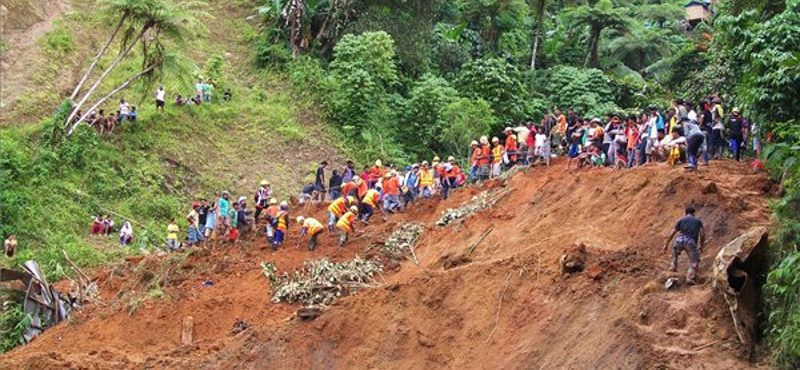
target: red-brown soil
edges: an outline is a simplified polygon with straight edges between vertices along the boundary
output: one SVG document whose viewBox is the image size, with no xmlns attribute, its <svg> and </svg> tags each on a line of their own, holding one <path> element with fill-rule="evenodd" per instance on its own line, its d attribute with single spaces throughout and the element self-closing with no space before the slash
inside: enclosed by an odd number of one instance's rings
<svg viewBox="0 0 800 370">
<path fill-rule="evenodd" d="M 512 192 L 489 210 L 442 228 L 433 224 L 445 208 L 458 206 L 480 191 L 477 187 L 460 190 L 447 202 L 422 201 L 385 222 L 377 215 L 364 236 L 337 250 L 334 238 L 325 236 L 317 252 L 295 249 L 296 225 L 291 229 L 289 243 L 276 253 L 269 251 L 263 240 L 193 253 L 182 262 L 175 257 L 152 257 L 97 271 L 104 306 L 91 305 L 68 322 L 50 330 L 34 342 L 0 357 L 1 369 L 606 369 L 760 369 L 738 342 L 725 304 L 711 286 L 707 271 L 718 250 L 750 227 L 769 223 L 767 175 L 750 173 L 743 163 L 717 162 L 696 172 L 656 165 L 625 171 L 602 169 L 564 173 L 558 161 L 550 168 L 533 168 L 514 176 L 504 186 Z M 327 257 L 337 261 L 362 254 L 371 242 L 385 239 L 397 224 L 410 221 L 426 223 L 427 228 L 416 250 L 421 265 L 406 261 L 377 279 L 383 286 L 340 299 L 313 322 L 292 317 L 298 305 L 270 303 L 270 284 L 261 273 L 260 262 L 273 261 L 281 272 L 296 269 L 308 258 Z M 662 251 L 665 238 L 689 201 L 695 203 L 707 229 L 708 247 L 704 253 L 699 285 L 665 291 L 662 286 L 668 276 L 668 254 Z M 558 258 L 579 243 L 586 245 L 586 271 L 562 276 Z M 167 272 L 162 296 L 131 304 L 147 294 L 148 271 Z M 180 346 L 181 320 L 188 315 L 195 319 L 194 345 Z M 493 230 L 467 258 L 465 251 L 491 226 Z M 251 328 L 235 334 L 232 328 L 237 319 L 251 324 Z M 458 263 L 445 270 L 443 261 L 455 259 Z M 310 212 L 324 220 L 322 208 Z M 200 285 L 205 279 L 215 282 L 210 288 Z M 682 256 L 680 269 L 686 268 L 686 256 Z"/>
</svg>

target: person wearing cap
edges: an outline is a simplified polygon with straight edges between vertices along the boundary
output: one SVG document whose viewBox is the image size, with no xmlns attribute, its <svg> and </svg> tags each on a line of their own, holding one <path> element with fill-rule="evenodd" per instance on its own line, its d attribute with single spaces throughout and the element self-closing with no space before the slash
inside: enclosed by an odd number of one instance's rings
<svg viewBox="0 0 800 370">
<path fill-rule="evenodd" d="M 341 192 L 340 197 L 357 196 L 357 190 L 359 186 L 359 182 L 360 178 L 356 177 L 351 181 L 343 183 L 341 187 Z M 333 198 L 332 201 L 336 201 Z"/>
<path fill-rule="evenodd" d="M 432 168 L 434 172 L 434 193 L 442 188 L 445 179 L 444 175 L 444 165 L 438 156 L 434 156 L 432 163 Z"/>
<path fill-rule="evenodd" d="M 492 141 L 493 147 L 491 153 L 492 157 L 491 164 L 491 170 L 490 177 L 493 178 L 500 176 L 502 167 L 502 161 L 503 147 L 500 142 L 499 138 L 493 136 Z"/>
<path fill-rule="evenodd" d="M 442 191 L 441 196 L 444 201 L 448 198 L 449 192 L 457 188 L 457 179 L 461 171 L 459 166 L 455 162 L 455 158 L 452 156 L 450 156 L 447 163 L 442 166 L 444 174 L 442 181 Z"/>
<path fill-rule="evenodd" d="M 266 223 L 265 227 L 267 238 L 270 243 L 274 240 L 275 230 L 278 212 L 281 211 L 276 198 L 269 198 L 268 205 L 265 212 Z"/>
<path fill-rule="evenodd" d="M 361 221 L 366 224 L 368 224 L 369 220 L 374 213 L 376 208 L 379 207 L 380 197 L 380 192 L 376 189 L 369 189 L 362 200 L 361 205 L 361 215 L 362 213 Z"/>
<path fill-rule="evenodd" d="M 198 210 L 200 207 L 200 203 L 194 202 L 192 205 L 192 209 L 186 217 L 188 224 L 188 241 L 191 246 L 204 240 L 202 233 L 200 231 L 200 227 Z"/>
<path fill-rule="evenodd" d="M 383 175 L 382 163 L 381 160 L 376 160 L 375 164 L 369 171 L 369 183 L 367 184 L 370 189 L 374 188 Z"/>
<path fill-rule="evenodd" d="M 316 192 L 315 194 L 316 196 L 315 201 L 322 201 L 326 198 L 325 177 L 325 169 L 328 164 L 328 161 L 322 161 L 317 168 L 315 174 L 315 179 L 314 188 Z"/>
<path fill-rule="evenodd" d="M 505 135 L 506 135 L 504 148 L 508 159 L 508 164 L 509 168 L 514 166 L 517 162 L 517 158 L 518 144 L 514 132 L 510 127 L 506 127 L 504 131 Z"/>
<path fill-rule="evenodd" d="M 482 136 L 480 139 L 481 154 L 479 158 L 479 179 L 483 181 L 488 179 L 490 174 L 491 152 L 490 143 L 489 145 L 488 137 Z M 454 175 L 458 176 L 458 172 Z M 451 187 L 455 189 L 455 186 Z"/>
<path fill-rule="evenodd" d="M 383 182 L 384 196 L 384 209 L 389 212 L 393 213 L 399 211 L 400 205 L 400 185 L 397 172 L 393 169 L 390 173 L 389 172 Z"/>
<path fill-rule="evenodd" d="M 429 163 L 426 161 L 422 161 L 422 166 L 419 172 L 419 179 L 418 186 L 423 198 L 426 199 L 430 199 L 433 193 L 434 185 L 434 171 L 429 167 Z"/>
<path fill-rule="evenodd" d="M 268 202 L 272 195 L 270 184 L 267 180 L 262 180 L 258 189 L 254 196 L 254 200 L 256 207 L 255 216 L 254 214 L 255 223 L 258 224 L 259 218 L 262 210 L 268 207 Z"/>
<path fill-rule="evenodd" d="M 473 140 L 470 145 L 471 145 L 471 156 L 469 174 L 469 180 L 474 183 L 477 182 L 478 178 L 479 164 L 479 160 L 482 154 L 482 151 L 477 141 Z"/>
<path fill-rule="evenodd" d="M 745 120 L 740 115 L 740 111 L 738 107 L 733 107 L 731 116 L 726 126 L 731 153 L 737 161 L 741 161 L 744 148 L 744 144 L 747 133 L 747 125 Z"/>
<path fill-rule="evenodd" d="M 319 234 L 321 234 L 325 227 L 317 220 L 313 218 L 306 218 L 302 216 L 298 216 L 297 221 L 298 225 L 301 225 L 301 229 L 300 242 L 304 236 L 309 236 L 309 242 L 308 247 L 309 251 L 314 251 L 317 245 L 317 238 Z"/>
<path fill-rule="evenodd" d="M 409 203 L 416 199 L 419 193 L 420 175 L 420 166 L 416 163 L 411 166 L 411 171 L 407 173 L 405 178 L 404 185 L 405 189 L 404 194 L 405 194 L 404 201 L 404 208 L 408 206 Z"/>
<path fill-rule="evenodd" d="M 355 232 L 355 223 L 356 217 L 358 213 L 358 207 L 352 205 L 342 216 L 336 223 L 336 227 L 340 236 L 338 246 L 343 247 L 346 242 L 348 238 L 349 234 Z M 374 188 L 369 190 L 374 191 Z"/>
<path fill-rule="evenodd" d="M 272 250 L 277 251 L 278 246 L 284 242 L 287 230 L 289 226 L 288 203 L 284 200 L 280 205 L 280 209 L 276 215 L 275 228 L 275 236 L 272 245 Z"/>
</svg>

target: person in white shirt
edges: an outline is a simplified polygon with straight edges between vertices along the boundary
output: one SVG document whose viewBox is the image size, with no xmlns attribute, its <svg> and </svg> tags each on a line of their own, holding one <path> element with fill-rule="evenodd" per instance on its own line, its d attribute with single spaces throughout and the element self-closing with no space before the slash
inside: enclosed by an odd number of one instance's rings
<svg viewBox="0 0 800 370">
<path fill-rule="evenodd" d="M 118 120 L 120 124 L 127 120 L 130 109 L 129 108 L 129 103 L 128 103 L 123 99 L 121 99 L 119 105 L 119 120 Z"/>
<path fill-rule="evenodd" d="M 696 112 L 693 108 L 693 104 L 689 101 L 685 101 L 684 104 L 685 107 L 688 112 L 687 113 L 687 118 L 691 121 L 697 122 L 698 121 L 698 117 Z"/>
<path fill-rule="evenodd" d="M 160 86 L 157 90 L 155 94 L 156 103 L 156 107 L 157 111 L 159 109 L 163 110 L 165 106 L 165 91 L 163 86 Z"/>
<path fill-rule="evenodd" d="M 127 220 L 123 225 L 123 227 L 121 228 L 119 236 L 121 244 L 124 248 L 126 246 L 132 241 L 133 237 L 133 233 L 131 223 Z"/>
</svg>

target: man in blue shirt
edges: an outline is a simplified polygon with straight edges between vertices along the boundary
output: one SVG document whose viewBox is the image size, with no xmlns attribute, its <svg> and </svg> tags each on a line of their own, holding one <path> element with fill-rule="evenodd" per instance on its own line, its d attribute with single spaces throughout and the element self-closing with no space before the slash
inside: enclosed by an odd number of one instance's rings
<svg viewBox="0 0 800 370">
<path fill-rule="evenodd" d="M 672 253 L 672 260 L 670 270 L 674 272 L 677 270 L 678 258 L 681 252 L 685 250 L 689 258 L 690 264 L 686 276 L 686 283 L 691 285 L 695 283 L 696 272 L 699 266 L 700 260 L 700 255 L 704 248 L 705 239 L 703 223 L 699 218 L 695 217 L 695 211 L 694 206 L 690 205 L 685 208 L 685 215 L 677 222 L 673 231 L 667 240 L 664 246 L 664 252 L 668 249 L 671 241 L 676 234 L 679 234 L 673 246 Z"/>
</svg>

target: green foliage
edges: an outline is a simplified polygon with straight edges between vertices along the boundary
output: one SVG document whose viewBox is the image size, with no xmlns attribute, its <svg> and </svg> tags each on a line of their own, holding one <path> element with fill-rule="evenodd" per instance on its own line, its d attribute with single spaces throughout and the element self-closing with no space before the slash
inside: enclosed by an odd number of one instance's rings
<svg viewBox="0 0 800 370">
<path fill-rule="evenodd" d="M 465 98 L 461 98 L 449 104 L 444 111 L 443 117 L 446 125 L 442 132 L 442 137 L 441 141 L 444 148 L 453 153 L 461 155 L 466 159 L 469 155 L 469 143 L 482 135 L 484 135 L 492 129 L 492 127 L 496 127 L 498 122 L 492 111 L 489 103 L 482 99 L 472 100 Z"/>
<path fill-rule="evenodd" d="M 499 120 L 498 124 L 513 122 L 525 118 L 525 100 L 527 96 L 521 75 L 517 69 L 502 59 L 494 58 L 486 58 L 467 63 L 456 78 L 456 84 L 463 95 L 475 100 L 481 98 L 490 104 L 495 115 Z"/>
<path fill-rule="evenodd" d="M 291 51 L 287 45 L 282 43 L 276 43 L 269 37 L 262 36 L 257 38 L 254 44 L 254 61 L 256 66 L 260 68 L 273 68 L 282 66 L 291 60 Z"/>
<path fill-rule="evenodd" d="M 546 96 L 551 96 L 552 102 L 555 106 L 563 110 L 574 109 L 584 116 L 599 117 L 607 112 L 619 109 L 614 102 L 614 95 L 607 77 L 600 70 L 561 66 L 551 70 L 544 86 Z"/>
<path fill-rule="evenodd" d="M 203 72 L 203 77 L 207 79 L 213 79 L 214 84 L 217 89 L 221 88 L 224 84 L 223 72 L 224 72 L 226 62 L 224 56 L 218 53 L 214 53 L 207 60 Z"/>
<path fill-rule="evenodd" d="M 443 78 L 431 75 L 424 75 L 411 91 L 408 100 L 405 105 L 403 124 L 400 128 L 400 140 L 410 149 L 418 155 L 426 154 L 433 150 L 438 149 L 441 142 L 440 137 L 445 124 L 444 115 L 449 104 L 458 98 L 458 92 L 448 81 Z"/>
<path fill-rule="evenodd" d="M 44 52 L 55 57 L 61 57 L 73 50 L 74 46 L 71 31 L 60 22 L 54 22 L 53 28 L 43 36 L 39 41 Z"/>
<path fill-rule="evenodd" d="M 0 354 L 4 353 L 22 343 L 22 335 L 25 329 L 30 323 L 32 319 L 31 317 L 25 314 L 20 304 L 14 304 L 6 309 L 5 311 L 0 311 Z"/>
<path fill-rule="evenodd" d="M 600 68 L 600 61 L 598 51 L 602 32 L 607 29 L 626 30 L 630 27 L 630 22 L 627 8 L 615 6 L 610 0 L 600 0 L 591 5 L 583 5 L 568 9 L 566 13 L 567 17 L 572 21 L 575 26 L 586 26 L 589 30 L 589 40 L 588 51 L 585 65 L 596 68 Z"/>
</svg>

